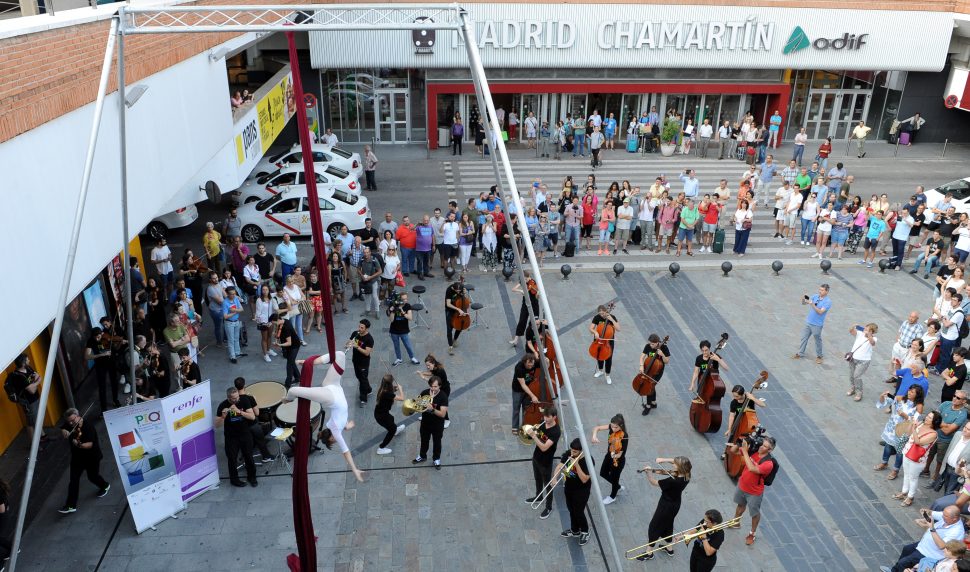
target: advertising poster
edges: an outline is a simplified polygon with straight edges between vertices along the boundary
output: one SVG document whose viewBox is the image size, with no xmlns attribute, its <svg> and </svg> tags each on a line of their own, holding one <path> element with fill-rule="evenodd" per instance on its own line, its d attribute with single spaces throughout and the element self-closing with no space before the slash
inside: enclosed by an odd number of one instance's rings
<svg viewBox="0 0 970 572">
<path fill-rule="evenodd" d="M 102 286 L 99 278 L 94 281 L 90 286 L 83 291 L 84 300 L 86 305 L 91 327 L 100 327 L 100 319 L 108 315 L 104 299 Z"/>
<path fill-rule="evenodd" d="M 264 154 L 285 126 L 295 110 L 290 75 L 286 74 L 262 99 L 257 102 L 257 116 L 262 147 L 261 152 Z"/>
<path fill-rule="evenodd" d="M 85 357 L 85 349 L 91 329 L 83 293 L 73 299 L 66 308 L 61 336 L 61 346 L 71 386 L 76 392 L 89 373 L 88 363 Z"/>
<path fill-rule="evenodd" d="M 169 442 L 181 488 L 181 497 L 183 501 L 188 502 L 219 483 L 218 460 L 217 460 L 209 381 L 205 380 L 201 383 L 187 388 L 160 400 L 164 413 Z"/>
<path fill-rule="evenodd" d="M 124 305 L 124 294 L 122 289 L 125 283 L 124 279 L 124 273 L 122 261 L 120 256 L 115 256 L 107 270 L 108 277 L 111 293 L 112 308 L 114 316 L 125 316 Z M 120 322 L 124 323 L 123 318 Z"/>
<path fill-rule="evenodd" d="M 142 532 L 181 510 L 185 504 L 181 496 L 179 478 L 177 474 L 162 403 L 156 399 L 104 412 L 104 418 L 111 442 L 113 452 L 129 504 L 137 532 Z"/>
</svg>

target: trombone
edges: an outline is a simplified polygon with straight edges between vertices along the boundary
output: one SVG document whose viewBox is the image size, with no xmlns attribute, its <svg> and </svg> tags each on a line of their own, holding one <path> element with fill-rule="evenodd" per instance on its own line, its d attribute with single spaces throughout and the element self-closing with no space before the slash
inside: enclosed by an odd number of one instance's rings
<svg viewBox="0 0 970 572">
<path fill-rule="evenodd" d="M 571 457 L 566 463 L 562 465 L 558 471 L 553 474 L 549 482 L 541 489 L 539 493 L 530 504 L 531 508 L 536 510 L 543 506 L 547 498 L 554 490 L 559 483 L 565 480 L 566 476 L 580 460 L 584 456 L 585 452 L 581 452 L 577 457 Z"/>
<path fill-rule="evenodd" d="M 625 556 L 627 560 L 636 560 L 652 554 L 660 550 L 682 542 L 686 545 L 699 537 L 710 533 L 739 525 L 742 517 L 739 516 L 732 519 L 710 527 L 700 526 L 682 531 L 666 537 L 636 547 L 626 551 Z"/>
</svg>

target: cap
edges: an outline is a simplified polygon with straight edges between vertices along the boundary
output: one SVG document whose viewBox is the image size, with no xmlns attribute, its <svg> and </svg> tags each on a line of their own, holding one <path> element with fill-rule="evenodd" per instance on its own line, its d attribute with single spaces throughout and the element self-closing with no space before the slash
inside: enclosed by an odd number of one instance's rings
<svg viewBox="0 0 970 572">
<path fill-rule="evenodd" d="M 917 196 L 916 195 L 912 195 L 910 198 L 910 200 L 917 200 Z"/>
<path fill-rule="evenodd" d="M 628 204 L 630 203 L 630 199 L 629 198 L 625 198 L 623 201 L 624 204 Z"/>
</svg>

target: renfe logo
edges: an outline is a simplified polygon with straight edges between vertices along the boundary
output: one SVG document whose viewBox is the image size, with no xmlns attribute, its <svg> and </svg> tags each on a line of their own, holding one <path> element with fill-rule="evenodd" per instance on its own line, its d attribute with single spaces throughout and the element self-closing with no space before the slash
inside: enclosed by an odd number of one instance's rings
<svg viewBox="0 0 970 572">
<path fill-rule="evenodd" d="M 783 47 L 783 54 L 789 54 L 811 46 L 819 50 L 825 50 L 829 49 L 840 50 L 844 49 L 853 50 L 857 50 L 866 44 L 865 38 L 870 34 L 860 34 L 858 35 L 846 33 L 841 37 L 832 39 L 824 38 L 819 38 L 813 41 L 810 41 L 803 29 L 797 25 Z"/>
<path fill-rule="evenodd" d="M 172 413 L 174 413 L 188 409 L 193 407 L 199 404 L 202 400 L 201 396 L 196 395 L 194 398 L 189 401 L 177 405 L 172 408 Z"/>
</svg>

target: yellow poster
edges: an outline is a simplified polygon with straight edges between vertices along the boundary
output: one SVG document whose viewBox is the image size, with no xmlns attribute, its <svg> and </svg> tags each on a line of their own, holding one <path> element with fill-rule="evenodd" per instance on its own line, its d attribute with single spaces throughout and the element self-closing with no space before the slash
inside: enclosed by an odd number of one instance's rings
<svg viewBox="0 0 970 572">
<path fill-rule="evenodd" d="M 261 150 L 264 155 L 268 149 L 285 126 L 292 114 L 292 101 L 293 97 L 290 77 L 287 75 L 275 86 L 257 103 L 258 121 L 261 143 Z"/>
</svg>

